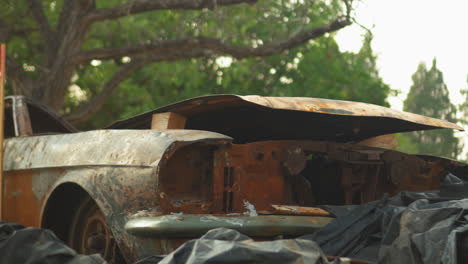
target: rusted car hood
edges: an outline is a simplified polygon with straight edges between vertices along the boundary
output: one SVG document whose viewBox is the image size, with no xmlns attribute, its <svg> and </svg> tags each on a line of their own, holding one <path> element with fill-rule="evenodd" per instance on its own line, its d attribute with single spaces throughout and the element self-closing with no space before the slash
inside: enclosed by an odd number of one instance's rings
<svg viewBox="0 0 468 264">
<path fill-rule="evenodd" d="M 364 103 L 316 98 L 294 97 L 271 97 L 227 95 L 215 95 L 195 98 L 169 105 L 113 124 L 109 128 L 120 129 L 150 129 L 152 113 L 173 112 L 183 115 L 187 118 L 186 129 L 206 130 L 221 133 L 232 137 L 239 142 L 249 142 L 261 140 L 296 139 L 323 140 L 341 142 L 350 142 L 381 135 L 402 132 L 443 128 L 463 130 L 460 126 L 446 121 L 400 111 L 376 105 Z"/>
</svg>

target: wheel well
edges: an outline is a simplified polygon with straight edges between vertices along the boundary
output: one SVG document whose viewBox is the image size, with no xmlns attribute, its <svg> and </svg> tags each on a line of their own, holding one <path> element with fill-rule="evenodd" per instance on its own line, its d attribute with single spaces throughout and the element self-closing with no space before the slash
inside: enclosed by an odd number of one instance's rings
<svg viewBox="0 0 468 264">
<path fill-rule="evenodd" d="M 76 211 L 82 200 L 90 196 L 80 185 L 73 183 L 64 183 L 56 188 L 50 196 L 44 209 L 42 219 L 42 228 L 46 228 L 52 230 L 63 242 L 68 242 L 69 230 L 71 222 Z"/>
</svg>

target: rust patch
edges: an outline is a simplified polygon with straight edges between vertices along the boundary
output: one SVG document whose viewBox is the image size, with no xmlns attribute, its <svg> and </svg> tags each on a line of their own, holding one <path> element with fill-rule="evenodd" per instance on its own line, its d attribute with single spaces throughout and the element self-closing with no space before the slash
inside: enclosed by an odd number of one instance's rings
<svg viewBox="0 0 468 264">
<path fill-rule="evenodd" d="M 158 198 L 161 211 L 167 213 L 175 212 L 194 213 L 210 213 L 211 208 L 213 161 L 213 146 L 208 146 L 201 144 L 194 144 L 179 149 L 173 154 L 170 157 L 159 172 L 159 180 L 158 185 L 160 185 Z"/>
<path fill-rule="evenodd" d="M 286 154 L 281 151 L 275 143 L 268 142 L 265 143 L 238 145 L 220 149 L 215 152 L 215 156 L 213 180 L 213 194 L 214 212 L 235 213 L 244 213 L 246 210 L 244 200 L 253 204 L 257 210 L 265 210 L 269 208 L 271 204 L 279 204 L 284 203 L 287 199 L 286 187 L 287 183 L 283 173 L 284 168 L 281 162 L 282 156 Z"/>
<path fill-rule="evenodd" d="M 33 189 L 33 171 L 29 170 L 23 171 L 4 172 L 4 189 L 5 190 L 3 202 L 3 220 L 6 221 L 13 222 L 27 226 L 40 227 L 40 220 L 39 218 L 42 201 L 38 199 L 31 190 Z"/>
<path fill-rule="evenodd" d="M 384 193 L 395 194 L 403 190 L 410 191 L 438 189 L 444 166 L 436 162 L 426 161 L 415 156 L 392 151 L 345 144 L 310 141 L 267 141 L 245 144 L 231 144 L 219 146 L 209 146 L 193 145 L 177 150 L 162 167 L 159 174 L 159 204 L 162 213 L 215 214 L 233 214 L 252 215 L 259 211 L 282 214 L 315 215 L 328 213 L 309 208 L 319 204 L 359 204 L 381 199 Z M 280 207 L 272 209 L 272 205 L 290 205 L 294 207 Z"/>
</svg>

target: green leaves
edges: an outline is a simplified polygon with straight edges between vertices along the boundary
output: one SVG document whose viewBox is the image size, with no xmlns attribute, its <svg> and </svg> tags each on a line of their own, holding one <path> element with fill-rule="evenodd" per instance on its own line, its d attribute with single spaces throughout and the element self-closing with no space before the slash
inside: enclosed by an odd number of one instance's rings
<svg viewBox="0 0 468 264">
<path fill-rule="evenodd" d="M 175 62 L 165 62 L 148 65 L 128 80 L 120 85 L 119 93 L 112 96 L 104 110 L 99 113 L 94 120 L 86 125 L 90 127 L 101 127 L 107 125 L 109 121 L 128 117 L 148 110 L 184 99 L 196 96 L 225 93 L 238 94 L 255 94 L 267 96 L 305 96 L 360 101 L 388 106 L 386 99 L 391 90 L 389 86 L 379 77 L 370 43 L 371 39 L 366 39 L 362 49 L 359 53 L 341 52 L 332 35 L 315 41 L 297 49 L 291 50 L 280 55 L 259 59 L 233 60 L 229 67 L 223 67 L 213 59 L 188 60 Z M 99 77 L 95 71 L 91 71 L 80 77 L 86 80 L 110 78 L 103 76 Z M 99 87 L 95 81 L 85 83 L 80 83 L 80 87 Z"/>
<path fill-rule="evenodd" d="M 468 88 L 461 90 L 461 93 L 464 99 L 464 103 L 459 106 L 459 110 L 461 113 L 461 123 L 465 125 L 468 125 Z M 468 83 L 468 73 L 467 75 L 467 85 Z"/>
<path fill-rule="evenodd" d="M 91 25 L 82 45 L 74 39 L 77 35 L 63 33 L 53 46 L 38 33 L 38 26 L 26 2 L 6 0 L 13 6 L 2 18 L 13 24 L 33 29 L 23 37 L 14 36 L 8 44 L 10 54 L 20 65 L 33 66 L 33 70 L 26 73 L 36 85 L 33 87 L 53 87 L 58 90 L 68 89 L 62 113 L 71 113 L 89 100 L 100 93 L 105 85 L 125 64 L 151 55 L 150 51 L 138 58 L 111 56 L 113 59 L 75 64 L 73 59 L 80 51 L 136 46 L 168 40 L 186 39 L 196 36 L 215 38 L 230 44 L 256 48 L 273 42 L 278 44 L 304 30 L 329 23 L 343 14 L 343 0 L 298 1 L 294 0 L 271 0 L 259 1 L 255 4 L 242 4 L 198 10 L 154 10 L 120 17 L 114 20 L 112 16 Z M 375 65 L 365 63 L 373 60 L 371 49 L 366 54 L 341 53 L 332 36 L 310 42 L 298 48 L 286 51 L 279 55 L 261 59 L 255 58 L 235 60 L 227 67 L 216 63 L 217 47 L 205 47 L 212 55 L 207 54 L 205 59 L 184 60 L 173 62 L 160 62 L 147 65 L 119 85 L 116 91 L 110 95 L 106 105 L 94 119 L 81 125 L 83 129 L 103 127 L 113 120 L 124 118 L 152 108 L 190 97 L 216 93 L 256 94 L 274 96 L 312 96 L 356 100 L 386 105 L 385 98 L 390 90 L 378 76 Z M 40 2 L 53 32 L 57 32 L 62 7 L 70 2 L 47 0 Z M 86 13 L 81 14 L 76 5 L 67 5 L 68 14 L 80 14 L 65 27 L 73 33 L 86 21 Z M 97 10 L 129 4 L 127 0 L 95 0 Z M 63 67 L 68 70 L 65 79 L 59 81 Z M 73 45 L 63 45 L 64 39 L 78 44 L 76 50 Z M 68 59 L 61 64 L 54 65 L 54 58 Z M 44 56 L 47 45 L 49 45 L 52 55 Z M 35 90 L 31 94 L 51 97 Z M 78 100 L 75 92 L 86 95 Z M 189 49 L 194 47 L 189 43 L 184 48 Z M 57 103 L 56 109 L 60 108 L 63 104 Z M 74 47 L 68 51 L 62 47 Z M 47 75 L 55 78 L 48 81 Z M 90 9 L 82 12 L 94 12 Z M 40 99 L 47 102 L 51 100 Z"/>
</svg>

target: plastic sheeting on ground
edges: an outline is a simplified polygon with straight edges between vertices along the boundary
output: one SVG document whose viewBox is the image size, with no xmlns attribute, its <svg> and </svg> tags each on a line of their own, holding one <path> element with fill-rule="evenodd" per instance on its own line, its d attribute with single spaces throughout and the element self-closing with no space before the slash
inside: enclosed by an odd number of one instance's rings
<svg viewBox="0 0 468 264">
<path fill-rule="evenodd" d="M 282 263 L 286 264 L 291 263 L 325 264 L 330 263 L 317 244 L 311 240 L 299 239 L 289 239 L 269 241 L 254 241 L 250 238 L 232 229 L 218 228 L 209 231 L 199 239 L 188 241 L 176 250 L 162 259 L 158 264 L 170 264 L 183 263 L 187 264 L 230 263 Z M 148 258 L 134 264 L 151 264 L 158 263 L 159 259 L 152 258 Z M 337 259 L 335 263 L 341 263 Z"/>
<path fill-rule="evenodd" d="M 31 228 L 25 228 L 20 225 L 4 222 L 0 222 L 0 263 L 11 264 L 60 264 L 102 264 L 106 262 L 98 255 L 93 255 L 87 256 L 78 254 L 73 250 L 68 247 L 62 242 L 50 231 L 45 229 Z"/>
</svg>

